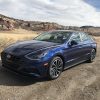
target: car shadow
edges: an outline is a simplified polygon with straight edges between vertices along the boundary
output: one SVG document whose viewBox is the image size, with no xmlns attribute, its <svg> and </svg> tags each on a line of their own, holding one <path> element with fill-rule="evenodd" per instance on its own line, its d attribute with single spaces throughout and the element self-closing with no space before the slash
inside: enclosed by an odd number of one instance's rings
<svg viewBox="0 0 100 100">
<path fill-rule="evenodd" d="M 35 77 L 23 76 L 19 74 L 14 73 L 6 69 L 1 66 L 1 62 L 0 65 L 0 85 L 11 86 L 25 86 L 37 83 L 38 82 L 50 81 L 46 78 L 37 78 Z"/>
<path fill-rule="evenodd" d="M 23 76 L 21 75 L 8 70 L 2 67 L 1 62 L 0 63 L 0 85 L 9 86 L 26 86 L 37 83 L 37 82 L 41 82 L 50 81 L 49 79 L 45 78 L 39 78 L 27 76 Z M 83 63 L 78 64 L 69 68 L 64 70 L 65 71 L 72 68 L 82 64 L 87 62 L 83 62 Z"/>
</svg>

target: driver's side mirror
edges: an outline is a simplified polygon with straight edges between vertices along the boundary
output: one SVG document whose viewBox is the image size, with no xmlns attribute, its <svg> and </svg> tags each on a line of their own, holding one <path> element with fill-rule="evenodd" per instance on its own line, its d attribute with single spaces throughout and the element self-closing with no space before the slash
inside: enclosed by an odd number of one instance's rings
<svg viewBox="0 0 100 100">
<path fill-rule="evenodd" d="M 69 46 L 77 45 L 78 43 L 74 40 L 73 40 L 69 42 Z"/>
</svg>

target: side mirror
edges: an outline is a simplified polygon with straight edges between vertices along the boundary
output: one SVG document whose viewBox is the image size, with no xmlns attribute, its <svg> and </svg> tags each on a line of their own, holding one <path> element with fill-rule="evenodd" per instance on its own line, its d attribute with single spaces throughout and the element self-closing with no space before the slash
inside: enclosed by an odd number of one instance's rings
<svg viewBox="0 0 100 100">
<path fill-rule="evenodd" d="M 78 43 L 74 40 L 72 40 L 69 44 L 69 46 L 77 45 Z"/>
</svg>

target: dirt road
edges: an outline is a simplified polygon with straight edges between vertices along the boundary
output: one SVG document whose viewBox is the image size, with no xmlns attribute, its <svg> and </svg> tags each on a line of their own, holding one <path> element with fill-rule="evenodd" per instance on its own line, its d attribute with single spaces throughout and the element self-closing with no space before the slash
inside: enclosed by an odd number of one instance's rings
<svg viewBox="0 0 100 100">
<path fill-rule="evenodd" d="M 26 77 L 22 77 L 19 75 L 17 75 L 8 71 L 1 67 L 0 68 L 0 100 L 100 100 L 100 46 L 98 43 L 98 51 L 97 56 L 94 62 L 92 63 L 84 63 L 67 70 L 62 73 L 61 78 L 60 76 L 57 80 L 49 81 L 46 79 L 35 79 Z"/>
</svg>

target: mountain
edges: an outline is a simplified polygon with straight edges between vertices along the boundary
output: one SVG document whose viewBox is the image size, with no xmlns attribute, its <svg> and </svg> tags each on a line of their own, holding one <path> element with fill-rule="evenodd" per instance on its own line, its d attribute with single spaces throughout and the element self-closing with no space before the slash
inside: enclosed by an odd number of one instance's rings
<svg viewBox="0 0 100 100">
<path fill-rule="evenodd" d="M 59 29 L 67 30 L 71 30 L 82 31 L 90 33 L 88 34 L 96 35 L 100 35 L 100 27 L 86 26 L 76 27 L 78 26 L 66 26 L 60 25 L 56 23 L 47 22 L 35 21 L 26 21 L 22 20 L 9 17 L 8 17 L 4 15 L 0 14 L 0 30 L 12 30 L 18 28 L 16 29 L 20 28 L 28 30 L 37 31 L 46 31 L 55 29 L 58 30 L 58 29 L 61 30 Z"/>
<path fill-rule="evenodd" d="M 7 30 L 11 29 L 10 30 L 14 28 L 21 28 L 29 30 L 37 31 L 41 31 L 53 29 L 64 29 L 64 26 L 60 25 L 56 23 L 45 22 L 35 21 L 27 21 L 16 19 L 2 15 L 0 13 L 0 29 L 9 29 Z"/>
</svg>

